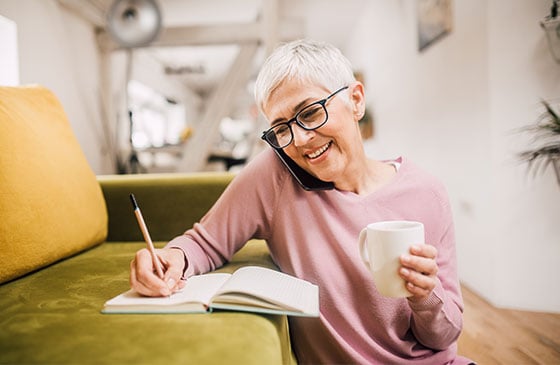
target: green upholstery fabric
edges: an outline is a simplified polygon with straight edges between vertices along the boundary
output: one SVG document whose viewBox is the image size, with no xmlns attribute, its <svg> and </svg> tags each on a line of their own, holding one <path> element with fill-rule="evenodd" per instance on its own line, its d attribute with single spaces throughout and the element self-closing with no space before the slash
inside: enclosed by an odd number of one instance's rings
<svg viewBox="0 0 560 365">
<path fill-rule="evenodd" d="M 0 263 L 0 283 L 13 279 L 103 242 L 107 234 L 107 216 L 104 199 L 95 175 L 91 169 L 71 128 L 61 104 L 53 93 L 40 86 L 0 87 Z"/>
<path fill-rule="evenodd" d="M 108 241 L 142 241 L 143 239 L 134 215 L 129 198 L 129 193 L 134 193 L 153 240 L 165 241 L 181 234 L 199 220 L 213 204 L 221 194 L 234 175 L 226 173 L 193 173 L 189 174 L 160 174 L 109 176 L 99 176 L 98 180 L 106 198 L 109 221 Z"/>
<path fill-rule="evenodd" d="M 292 362 L 286 316 L 270 316 L 231 312 L 215 312 L 211 314 L 157 315 L 107 315 L 99 313 L 104 302 L 128 288 L 128 265 L 135 251 L 143 247 L 143 243 L 115 243 L 104 244 L 27 276 L 0 286 L 0 364 L 260 364 L 284 364 Z M 274 268 L 266 247 L 263 241 L 250 241 L 222 271 L 231 271 L 248 263 Z"/>
</svg>

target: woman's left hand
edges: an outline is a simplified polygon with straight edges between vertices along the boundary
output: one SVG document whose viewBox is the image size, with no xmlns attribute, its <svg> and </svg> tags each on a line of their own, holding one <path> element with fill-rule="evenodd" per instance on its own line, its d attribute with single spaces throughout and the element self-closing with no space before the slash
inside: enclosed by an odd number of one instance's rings
<svg viewBox="0 0 560 365">
<path fill-rule="evenodd" d="M 435 287 L 438 269 L 436 260 L 437 254 L 437 250 L 434 246 L 424 244 L 420 245 L 413 245 L 410 249 L 410 254 L 401 256 L 400 261 L 402 266 L 399 271 L 399 275 L 405 280 L 407 290 L 413 294 L 409 299 L 411 301 L 420 301 L 428 297 Z"/>
</svg>

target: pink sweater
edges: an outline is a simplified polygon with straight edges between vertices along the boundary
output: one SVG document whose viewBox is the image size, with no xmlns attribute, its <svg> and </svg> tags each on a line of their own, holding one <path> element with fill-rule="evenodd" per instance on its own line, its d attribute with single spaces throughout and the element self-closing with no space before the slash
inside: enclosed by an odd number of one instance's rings
<svg viewBox="0 0 560 365">
<path fill-rule="evenodd" d="M 247 165 L 228 187 L 222 196 L 204 218 L 191 229 L 168 243 L 167 247 L 179 247 L 185 252 L 188 263 L 186 275 L 205 273 L 221 266 L 251 238 L 265 239 L 275 262 L 283 272 L 302 278 L 318 285 L 320 289 L 320 318 L 290 317 L 290 330 L 294 349 L 299 363 L 360 364 L 423 364 L 468 363 L 467 359 L 456 357 L 456 342 L 462 327 L 462 300 L 458 280 L 452 215 L 444 187 L 435 179 L 404 159 L 396 176 L 390 184 L 367 196 L 336 190 L 316 192 L 305 191 L 298 185 L 271 150 L 267 150 Z M 439 282 L 431 296 L 421 303 L 409 303 L 407 299 L 385 298 L 378 293 L 367 269 L 360 259 L 357 242 L 360 230 L 371 222 L 403 219 L 424 222 L 426 242 L 438 248 Z"/>
</svg>

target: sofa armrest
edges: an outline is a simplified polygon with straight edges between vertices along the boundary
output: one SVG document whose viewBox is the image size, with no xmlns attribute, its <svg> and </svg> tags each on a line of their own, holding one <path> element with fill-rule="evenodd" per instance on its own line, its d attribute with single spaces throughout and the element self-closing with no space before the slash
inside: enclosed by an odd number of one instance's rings
<svg viewBox="0 0 560 365">
<path fill-rule="evenodd" d="M 153 240 L 158 241 L 168 241 L 174 237 L 179 235 L 199 221 L 219 197 L 233 178 L 234 174 L 221 172 L 209 173 L 182 173 L 131 175 L 106 175 L 97 177 L 103 192 L 106 203 L 109 219 L 109 224 L 107 241 L 142 241 L 143 239 L 131 207 L 129 194 L 133 193 L 137 200 Z"/>
</svg>

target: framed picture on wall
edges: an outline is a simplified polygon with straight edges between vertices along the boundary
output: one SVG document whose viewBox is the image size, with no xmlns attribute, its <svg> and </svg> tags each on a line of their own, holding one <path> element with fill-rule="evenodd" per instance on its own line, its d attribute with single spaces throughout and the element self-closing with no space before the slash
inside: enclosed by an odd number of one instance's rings
<svg viewBox="0 0 560 365">
<path fill-rule="evenodd" d="M 418 50 L 423 51 L 451 32 L 453 23 L 452 20 L 452 0 L 417 0 L 418 41 Z"/>
</svg>

